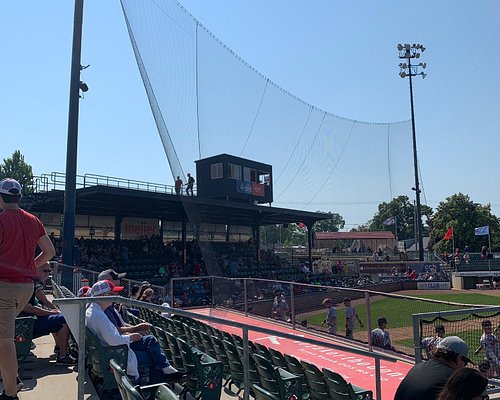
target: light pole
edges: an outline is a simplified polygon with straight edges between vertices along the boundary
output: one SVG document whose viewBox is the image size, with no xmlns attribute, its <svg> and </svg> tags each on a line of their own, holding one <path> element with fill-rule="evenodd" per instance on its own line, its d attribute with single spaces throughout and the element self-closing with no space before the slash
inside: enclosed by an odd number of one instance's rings
<svg viewBox="0 0 500 400">
<path fill-rule="evenodd" d="M 423 79 L 427 75 L 423 72 L 419 72 L 419 69 L 426 69 L 426 63 L 421 63 L 414 65 L 411 64 L 411 60 L 420 58 L 421 53 L 425 51 L 426 48 L 420 44 L 398 44 L 397 48 L 399 52 L 399 58 L 407 61 L 399 64 L 401 78 L 409 78 L 410 95 L 411 113 L 412 133 L 414 168 L 415 186 L 411 189 L 415 191 L 416 197 L 416 224 L 418 240 L 419 260 L 424 262 L 423 231 L 421 213 L 420 193 L 418 167 L 417 149 L 415 123 L 412 80 L 412 77 L 420 75 Z"/>
</svg>

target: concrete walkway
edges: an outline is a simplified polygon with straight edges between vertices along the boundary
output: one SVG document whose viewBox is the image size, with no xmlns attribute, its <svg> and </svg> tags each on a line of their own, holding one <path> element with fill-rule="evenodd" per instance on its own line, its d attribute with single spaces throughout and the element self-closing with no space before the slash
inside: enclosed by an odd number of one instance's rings
<svg viewBox="0 0 500 400">
<path fill-rule="evenodd" d="M 19 398 L 23 400 L 65 400 L 77 398 L 77 368 L 73 367 L 57 366 L 55 362 L 55 355 L 53 355 L 54 342 L 52 336 L 46 336 L 33 340 L 37 347 L 33 352 L 35 356 L 30 356 L 27 363 L 23 364 L 24 368 L 21 377 L 24 384 L 23 390 L 19 394 Z M 88 378 L 85 384 L 85 400 L 100 400 Z M 0 388 L 3 392 L 3 383 Z"/>
</svg>

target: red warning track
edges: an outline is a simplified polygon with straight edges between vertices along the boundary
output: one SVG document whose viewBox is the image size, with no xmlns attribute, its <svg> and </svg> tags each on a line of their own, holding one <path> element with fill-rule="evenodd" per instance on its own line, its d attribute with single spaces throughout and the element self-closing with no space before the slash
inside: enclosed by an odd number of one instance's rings
<svg viewBox="0 0 500 400">
<path fill-rule="evenodd" d="M 372 390 L 376 395 L 375 371 L 374 360 L 371 358 L 328 348 L 305 343 L 275 336 L 270 336 L 257 332 L 249 331 L 249 339 L 288 354 L 293 355 L 298 358 L 312 363 L 320 368 L 329 368 L 341 374 L 347 381 L 359 386 Z M 400 361 L 396 363 L 381 361 L 381 386 L 383 399 L 393 399 L 397 388 L 400 382 L 406 375 L 412 365 L 408 363 Z M 233 312 L 215 309 L 192 310 L 201 314 L 230 320 L 232 321 L 274 330 L 291 334 L 295 334 L 298 332 L 289 328 L 261 320 L 248 317 Z M 225 325 L 213 324 L 216 328 L 241 335 L 241 329 Z M 300 335 L 312 339 L 319 339 L 315 336 L 304 334 L 301 330 Z"/>
</svg>

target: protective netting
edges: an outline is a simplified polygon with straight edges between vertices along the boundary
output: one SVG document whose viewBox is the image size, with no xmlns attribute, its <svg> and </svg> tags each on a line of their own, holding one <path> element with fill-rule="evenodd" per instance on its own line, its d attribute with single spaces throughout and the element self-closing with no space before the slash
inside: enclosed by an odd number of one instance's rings
<svg viewBox="0 0 500 400">
<path fill-rule="evenodd" d="M 313 106 L 291 94 L 257 71 L 231 51 L 174 0 L 121 0 L 134 51 L 174 179 L 178 175 L 185 178 L 185 173 L 194 171 L 194 160 L 219 154 L 226 153 L 273 165 L 274 205 L 281 207 L 339 212 L 346 220 L 359 223 L 359 215 L 369 218 L 375 213 L 377 204 L 402 194 L 411 195 L 413 172 L 410 126 L 408 121 L 392 123 L 370 123 L 343 118 Z"/>
<path fill-rule="evenodd" d="M 434 317 L 430 316 L 420 320 L 421 353 L 423 359 L 428 358 L 428 348 L 429 338 L 436 337 L 436 327 L 440 327 L 444 328 L 445 336 L 458 336 L 464 340 L 469 346 L 469 357 L 475 364 L 479 365 L 482 361 L 487 360 L 492 361 L 490 356 L 480 342 L 481 336 L 483 334 L 482 321 L 490 321 L 492 329 L 489 333 L 497 335 L 500 328 L 500 307 L 495 310 L 490 310 L 487 312 L 480 312 L 475 310 L 465 309 L 460 313 L 454 315 L 444 316 L 437 313 Z M 497 377 L 500 372 L 499 367 L 496 362 L 492 362 L 491 367 Z M 495 356 L 498 357 L 498 346 L 494 341 L 491 345 L 494 350 Z"/>
</svg>

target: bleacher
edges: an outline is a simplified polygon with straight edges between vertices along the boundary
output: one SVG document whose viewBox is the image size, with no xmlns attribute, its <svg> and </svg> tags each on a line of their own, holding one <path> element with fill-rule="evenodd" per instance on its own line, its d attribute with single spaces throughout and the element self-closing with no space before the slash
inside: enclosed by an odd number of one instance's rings
<svg viewBox="0 0 500 400">
<path fill-rule="evenodd" d="M 453 271 L 457 272 L 480 271 L 486 272 L 487 271 L 495 271 L 500 272 L 500 258 L 498 258 L 492 254 L 486 259 L 481 258 L 481 254 L 477 253 L 469 253 L 469 258 L 468 263 L 462 259 L 460 262 L 452 261 L 451 264 Z"/>
</svg>

